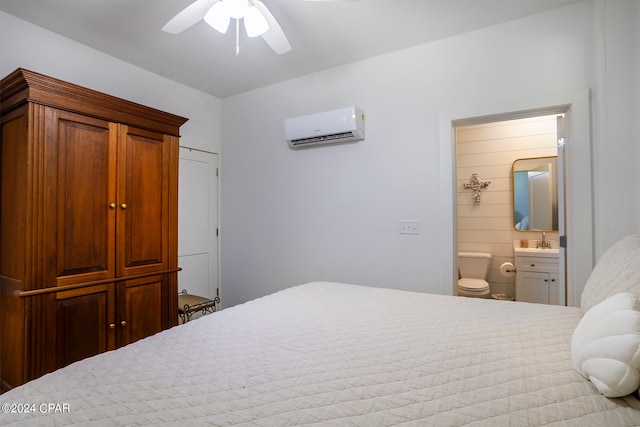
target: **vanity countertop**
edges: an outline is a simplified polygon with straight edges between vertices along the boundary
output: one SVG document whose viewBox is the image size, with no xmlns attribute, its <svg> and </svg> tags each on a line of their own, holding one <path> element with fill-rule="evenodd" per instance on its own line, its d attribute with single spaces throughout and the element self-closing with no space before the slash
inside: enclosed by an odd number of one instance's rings
<svg viewBox="0 0 640 427">
<path fill-rule="evenodd" d="M 550 240 L 552 248 L 540 248 L 536 247 L 538 240 L 528 240 L 528 247 L 525 248 L 521 247 L 521 240 L 514 240 L 513 245 L 514 251 L 516 255 L 538 257 L 557 258 L 559 254 L 558 244 L 557 240 Z"/>
</svg>

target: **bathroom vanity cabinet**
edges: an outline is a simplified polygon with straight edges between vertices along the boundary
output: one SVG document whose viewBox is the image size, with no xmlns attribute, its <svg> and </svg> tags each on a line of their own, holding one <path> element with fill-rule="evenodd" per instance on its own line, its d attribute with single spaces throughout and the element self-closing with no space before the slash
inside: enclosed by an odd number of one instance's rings
<svg viewBox="0 0 640 427">
<path fill-rule="evenodd" d="M 524 249 L 526 250 L 515 251 L 516 271 L 516 301 L 558 305 L 562 304 L 561 298 L 559 274 L 558 249 Z"/>
</svg>

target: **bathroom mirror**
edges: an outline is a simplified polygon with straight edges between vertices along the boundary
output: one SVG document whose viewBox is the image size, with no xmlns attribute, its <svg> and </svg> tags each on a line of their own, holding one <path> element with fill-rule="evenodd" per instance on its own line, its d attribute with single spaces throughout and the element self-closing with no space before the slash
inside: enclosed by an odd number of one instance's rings
<svg viewBox="0 0 640 427">
<path fill-rule="evenodd" d="M 557 156 L 546 157 L 519 159 L 514 162 L 512 166 L 514 226 L 516 230 L 523 231 L 533 230 L 538 231 L 558 231 L 557 157 Z"/>
</svg>

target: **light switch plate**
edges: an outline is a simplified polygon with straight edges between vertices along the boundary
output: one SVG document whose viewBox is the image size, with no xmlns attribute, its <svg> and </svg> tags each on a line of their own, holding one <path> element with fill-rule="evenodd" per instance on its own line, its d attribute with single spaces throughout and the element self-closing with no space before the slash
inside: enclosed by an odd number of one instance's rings
<svg viewBox="0 0 640 427">
<path fill-rule="evenodd" d="M 401 220 L 400 223 L 400 234 L 419 234 L 419 221 L 417 220 Z"/>
</svg>

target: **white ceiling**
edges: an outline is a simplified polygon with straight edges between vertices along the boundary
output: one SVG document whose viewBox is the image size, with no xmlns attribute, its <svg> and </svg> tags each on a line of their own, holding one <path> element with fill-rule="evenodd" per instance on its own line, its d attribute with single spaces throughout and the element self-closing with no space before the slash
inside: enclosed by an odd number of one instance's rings
<svg viewBox="0 0 640 427">
<path fill-rule="evenodd" d="M 194 0 L 0 0 L 0 10 L 138 66 L 217 97 L 222 98 L 343 64 L 440 39 L 574 3 L 579 0 L 368 0 L 337 2 L 316 2 L 297 0 L 262 0 L 280 24 L 290 41 L 293 50 L 283 55 L 276 55 L 260 37 L 249 39 L 241 30 L 240 55 L 235 57 L 235 32 L 230 30 L 223 36 L 202 21 L 180 34 L 172 35 L 161 31 L 162 26 Z"/>
</svg>

